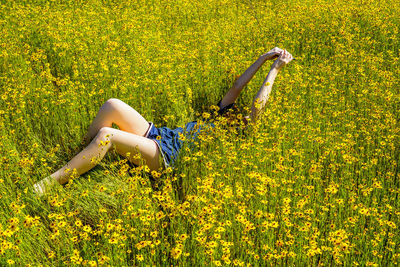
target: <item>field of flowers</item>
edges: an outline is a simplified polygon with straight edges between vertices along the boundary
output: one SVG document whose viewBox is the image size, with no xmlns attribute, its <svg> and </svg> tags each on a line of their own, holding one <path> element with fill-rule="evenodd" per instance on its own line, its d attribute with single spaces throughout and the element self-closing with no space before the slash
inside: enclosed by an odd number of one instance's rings
<svg viewBox="0 0 400 267">
<path fill-rule="evenodd" d="M 0 1 L 0 266 L 161 266 L 293 266 L 388 266 L 400 263 L 400 199 L 399 145 L 400 139 L 400 82 L 399 48 L 400 2 L 385 0 L 295 0 L 291 1 L 233 0 L 164 1 L 148 0 L 52 0 Z M 201 141 L 194 150 L 184 149 L 175 168 L 153 174 L 157 182 L 152 183 L 147 168 L 136 167 L 117 154 L 108 153 L 97 167 L 42 197 L 35 196 L 30 189 L 33 184 L 60 168 L 82 149 L 82 138 L 101 105 L 109 98 L 120 98 L 158 126 L 175 127 L 208 114 L 241 73 L 255 60 L 275 46 L 288 50 L 296 59 L 279 72 L 263 117 L 243 134 L 223 125 L 225 119 L 219 119 L 213 132 L 199 136 Z M 243 91 L 237 103 L 240 108 L 246 111 L 266 76 L 271 62 L 267 62 Z"/>
</svg>

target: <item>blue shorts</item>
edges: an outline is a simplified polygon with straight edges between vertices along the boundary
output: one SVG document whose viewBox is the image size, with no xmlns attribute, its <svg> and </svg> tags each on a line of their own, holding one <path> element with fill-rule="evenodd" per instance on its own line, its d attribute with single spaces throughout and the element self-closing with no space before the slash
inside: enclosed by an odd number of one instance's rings
<svg viewBox="0 0 400 267">
<path fill-rule="evenodd" d="M 196 120 L 188 123 L 183 127 L 179 127 L 175 129 L 171 129 L 167 127 L 156 128 L 152 122 L 149 122 L 150 125 L 145 137 L 155 141 L 158 147 L 163 158 L 164 163 L 166 168 L 172 165 L 176 160 L 178 156 L 180 149 L 182 148 L 183 142 L 180 138 L 180 135 L 185 135 L 186 139 L 194 141 L 197 137 L 200 131 L 206 124 L 212 127 L 216 127 L 213 123 L 209 123 L 199 126 Z M 223 115 L 228 111 L 235 108 L 234 102 L 218 111 L 218 115 Z M 216 105 L 220 106 L 220 102 Z"/>
<path fill-rule="evenodd" d="M 170 166 L 174 163 L 178 156 L 180 149 L 182 148 L 183 142 L 180 138 L 181 135 L 185 135 L 185 137 L 194 140 L 198 137 L 197 136 L 201 129 L 197 125 L 197 121 L 193 121 L 186 124 L 185 127 L 179 127 L 175 129 L 171 129 L 167 127 L 156 128 L 152 122 L 149 122 L 150 125 L 145 137 L 155 141 L 160 151 L 166 168 Z M 211 122 L 209 125 L 213 127 L 214 126 Z"/>
</svg>

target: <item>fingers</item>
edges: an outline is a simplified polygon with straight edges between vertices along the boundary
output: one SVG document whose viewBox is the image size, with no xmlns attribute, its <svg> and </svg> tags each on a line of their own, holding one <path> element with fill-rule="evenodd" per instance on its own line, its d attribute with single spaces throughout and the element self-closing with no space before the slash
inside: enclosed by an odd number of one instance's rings
<svg viewBox="0 0 400 267">
<path fill-rule="evenodd" d="M 277 54 L 282 51 L 283 51 L 283 50 L 277 47 L 275 47 L 268 52 L 268 53 L 273 54 Z"/>
<path fill-rule="evenodd" d="M 270 51 L 277 53 L 279 53 L 283 51 L 283 49 L 276 47 L 274 48 Z"/>
<path fill-rule="evenodd" d="M 276 67 L 279 69 L 283 67 L 290 62 L 293 58 L 291 54 L 285 50 L 279 52 L 279 56 L 277 60 L 276 59 L 275 63 L 276 61 L 275 66 Z"/>
<path fill-rule="evenodd" d="M 295 58 L 293 58 L 293 57 L 287 50 L 279 48 L 280 47 L 275 47 L 269 51 L 266 55 L 268 56 L 268 59 L 274 59 L 278 58 L 286 63 L 288 63 Z"/>
<path fill-rule="evenodd" d="M 279 57 L 280 59 L 288 62 L 292 60 L 293 58 L 293 57 L 290 53 L 285 50 L 284 50 L 279 53 Z"/>
<path fill-rule="evenodd" d="M 279 59 L 283 59 L 285 56 L 285 50 L 283 50 L 279 52 Z"/>
</svg>

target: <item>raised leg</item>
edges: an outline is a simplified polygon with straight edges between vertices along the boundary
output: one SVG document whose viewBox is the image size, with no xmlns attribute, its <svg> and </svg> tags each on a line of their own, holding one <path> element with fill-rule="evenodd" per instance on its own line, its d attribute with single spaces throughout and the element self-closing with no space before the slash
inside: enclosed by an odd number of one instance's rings
<svg viewBox="0 0 400 267">
<path fill-rule="evenodd" d="M 120 130 L 135 134 L 140 136 L 144 136 L 149 127 L 149 123 L 134 109 L 124 102 L 118 99 L 112 98 L 104 103 L 100 108 L 95 118 L 89 127 L 87 132 L 83 139 L 82 144 L 87 145 L 98 132 L 101 128 L 106 127 L 111 127 L 114 122 L 120 129 Z"/>
<path fill-rule="evenodd" d="M 158 147 L 154 141 L 145 137 L 108 127 L 102 127 L 89 145 L 72 159 L 63 167 L 41 181 L 34 185 L 34 189 L 37 193 L 42 194 L 46 191 L 46 187 L 51 186 L 57 182 L 63 184 L 67 182 L 72 174 L 74 169 L 80 175 L 93 168 L 104 156 L 114 144 L 117 153 L 126 157 L 128 152 L 130 152 L 129 160 L 137 165 L 141 165 L 141 160 L 136 157 L 138 152 L 140 153 L 144 162 L 149 168 L 151 170 L 159 170 L 161 165 L 159 156 L 160 154 Z"/>
</svg>

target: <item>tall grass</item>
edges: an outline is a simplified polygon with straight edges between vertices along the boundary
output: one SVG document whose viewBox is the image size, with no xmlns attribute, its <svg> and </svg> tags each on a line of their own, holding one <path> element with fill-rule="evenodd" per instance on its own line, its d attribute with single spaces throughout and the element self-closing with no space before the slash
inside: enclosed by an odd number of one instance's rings
<svg viewBox="0 0 400 267">
<path fill-rule="evenodd" d="M 398 1 L 329 0 L 257 1 L 253 0 L 145 1 L 1 1 L 0 18 L 0 152 L 0 265 L 33 266 L 43 265 L 126 266 L 180 265 L 185 266 L 345 265 L 378 266 L 396 265 L 399 261 L 399 109 L 399 5 Z M 276 46 L 287 49 L 296 59 L 279 73 L 263 117 L 243 134 L 223 125 L 225 121 L 217 121 L 215 130 L 200 136 L 201 142 L 193 150 L 184 149 L 175 168 L 166 170 L 152 183 L 147 169 L 134 166 L 116 154 L 108 154 L 97 167 L 41 198 L 35 197 L 29 189 L 31 185 L 60 168 L 82 149 L 80 142 L 100 106 L 109 98 L 120 98 L 158 126 L 176 127 L 200 117 L 219 101 L 235 80 L 257 57 Z M 237 105 L 243 109 L 249 106 L 269 69 L 268 61 L 243 91 Z"/>
</svg>

